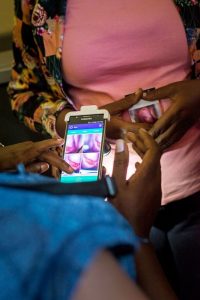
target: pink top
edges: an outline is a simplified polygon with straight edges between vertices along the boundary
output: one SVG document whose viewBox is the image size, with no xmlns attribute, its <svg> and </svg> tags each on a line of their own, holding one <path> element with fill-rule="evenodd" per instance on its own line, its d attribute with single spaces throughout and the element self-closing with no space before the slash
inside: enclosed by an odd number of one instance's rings
<svg viewBox="0 0 200 300">
<path fill-rule="evenodd" d="M 64 78 L 70 86 L 69 93 L 78 110 L 81 105 L 95 104 L 100 106 L 122 98 L 127 94 L 134 92 L 139 87 L 145 88 L 158 87 L 173 82 L 185 79 L 190 71 L 190 62 L 184 29 L 178 13 L 172 1 L 168 0 L 159 1 L 155 0 L 103 0 L 99 1 L 89 0 L 68 0 L 65 32 L 64 36 L 62 65 Z M 183 198 L 199 190 L 200 186 L 200 124 L 190 129 L 184 137 L 166 153 L 162 157 L 162 177 L 163 203 Z M 131 150 L 130 166 L 129 173 L 134 169 L 134 163 L 139 157 Z M 108 170 L 112 167 L 111 156 L 105 157 L 105 163 Z M 169 105 L 169 101 L 163 104 Z"/>
</svg>

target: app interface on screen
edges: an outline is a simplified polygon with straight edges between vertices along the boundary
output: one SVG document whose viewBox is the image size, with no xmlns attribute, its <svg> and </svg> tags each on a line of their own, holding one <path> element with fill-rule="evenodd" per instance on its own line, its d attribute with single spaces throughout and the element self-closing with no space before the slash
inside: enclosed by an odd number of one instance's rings
<svg viewBox="0 0 200 300">
<path fill-rule="evenodd" d="M 78 123 L 69 123 L 68 125 L 67 134 L 64 153 L 64 160 L 72 167 L 74 171 L 72 174 L 68 174 L 62 171 L 61 178 L 61 182 L 69 183 L 78 182 L 95 181 L 98 179 L 99 165 L 101 157 L 102 138 L 104 131 L 104 122 L 102 117 L 100 121 L 98 117 L 95 118 L 98 120 L 92 120 L 92 118 L 88 117 L 89 120 L 85 124 L 85 120 Z"/>
</svg>

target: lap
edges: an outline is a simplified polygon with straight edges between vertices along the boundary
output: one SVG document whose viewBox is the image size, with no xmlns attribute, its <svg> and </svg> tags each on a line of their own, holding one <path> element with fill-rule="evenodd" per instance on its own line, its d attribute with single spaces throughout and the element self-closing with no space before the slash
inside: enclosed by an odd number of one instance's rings
<svg viewBox="0 0 200 300">
<path fill-rule="evenodd" d="M 200 197 L 200 193 L 197 193 L 192 196 L 162 208 L 161 208 L 154 226 L 151 232 L 151 240 L 157 252 L 160 261 L 166 274 L 173 286 L 180 295 L 180 299 L 198 299 L 200 276 Z"/>
</svg>

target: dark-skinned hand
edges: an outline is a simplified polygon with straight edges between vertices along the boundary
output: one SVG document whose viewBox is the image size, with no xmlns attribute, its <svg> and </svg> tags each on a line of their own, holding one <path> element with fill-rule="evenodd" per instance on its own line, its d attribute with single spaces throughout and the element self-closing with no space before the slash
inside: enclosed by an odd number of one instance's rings
<svg viewBox="0 0 200 300">
<path fill-rule="evenodd" d="M 105 109 L 109 111 L 110 115 L 111 116 L 110 121 L 107 122 L 106 131 L 106 135 L 108 138 L 115 139 L 122 138 L 124 134 L 124 132 L 130 131 L 131 132 L 137 132 L 139 128 L 149 129 L 151 126 L 150 124 L 142 123 L 134 123 L 123 120 L 120 115 L 125 111 L 127 110 L 135 104 L 141 99 L 142 95 L 142 90 L 138 89 L 135 93 L 128 95 L 122 99 L 119 100 L 100 107 L 100 109 Z"/>
<path fill-rule="evenodd" d="M 150 101 L 164 99 L 171 99 L 172 103 L 170 107 L 167 110 L 158 120 L 149 131 L 152 136 L 159 144 L 162 150 L 164 150 L 179 140 L 187 131 L 197 121 L 200 116 L 200 80 L 186 80 L 184 81 L 176 82 L 162 87 L 143 95 L 143 98 Z"/>
<path fill-rule="evenodd" d="M 42 173 L 47 171 L 50 165 L 60 169 L 68 173 L 72 173 L 73 169 L 60 157 L 54 152 L 54 149 L 62 146 L 64 142 L 63 139 L 51 139 L 45 140 L 39 142 L 35 142 L 29 141 L 4 147 L 0 147 L 0 171 L 10 170 L 14 170 L 19 163 L 23 163 L 25 166 L 27 171 L 32 172 Z"/>
<path fill-rule="evenodd" d="M 149 232 L 161 203 L 161 177 L 160 162 L 161 152 L 159 146 L 145 130 L 140 129 L 137 134 L 131 133 L 127 133 L 127 138 L 133 143 L 133 147 L 142 158 L 142 162 L 136 164 L 136 172 L 127 181 L 126 178 L 127 170 L 129 159 L 128 152 L 128 148 L 125 142 L 121 139 L 116 141 L 116 150 L 114 162 L 113 173 L 118 189 L 118 193 L 116 197 L 110 200 L 112 203 L 129 222 L 132 226 L 137 234 L 142 237 L 149 237 Z"/>
</svg>

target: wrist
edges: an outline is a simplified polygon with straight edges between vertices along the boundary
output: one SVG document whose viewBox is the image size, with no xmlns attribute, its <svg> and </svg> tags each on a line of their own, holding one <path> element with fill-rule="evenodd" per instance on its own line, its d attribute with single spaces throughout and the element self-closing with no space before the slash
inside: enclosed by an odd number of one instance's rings
<svg viewBox="0 0 200 300">
<path fill-rule="evenodd" d="M 56 130 L 59 135 L 59 136 L 63 138 L 65 134 L 65 129 L 66 125 L 65 120 L 65 115 L 69 112 L 73 110 L 69 109 L 66 108 L 64 109 L 57 114 L 56 123 Z"/>
<path fill-rule="evenodd" d="M 140 240 L 144 242 L 144 243 L 149 241 L 150 231 L 150 230 L 152 226 L 153 222 L 150 222 L 152 223 L 146 221 L 146 224 L 145 221 L 145 216 L 141 218 L 137 218 L 137 216 L 135 216 L 133 221 L 133 217 L 131 220 L 129 218 L 129 222 L 133 230 Z"/>
</svg>

